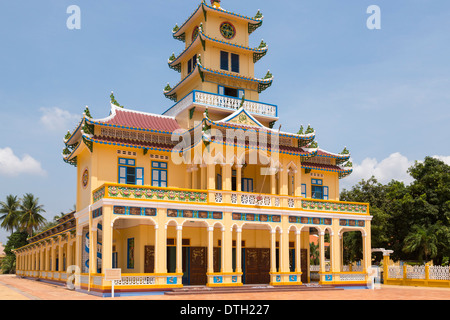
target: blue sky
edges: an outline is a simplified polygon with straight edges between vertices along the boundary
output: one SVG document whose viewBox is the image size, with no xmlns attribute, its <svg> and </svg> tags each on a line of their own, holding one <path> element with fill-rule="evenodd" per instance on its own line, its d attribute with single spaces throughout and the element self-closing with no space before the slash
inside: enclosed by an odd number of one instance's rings
<svg viewBox="0 0 450 320">
<path fill-rule="evenodd" d="M 256 64 L 256 76 L 263 77 L 269 68 L 275 77 L 274 84 L 260 96 L 262 101 L 277 104 L 283 131 L 296 132 L 301 124 L 315 127 L 320 148 L 339 153 L 345 145 L 351 150 L 355 170 L 353 175 L 340 182 L 345 188 L 374 173 L 383 183 L 393 178 L 409 182 L 406 170 L 416 160 L 423 160 L 425 156 L 438 156 L 450 164 L 449 131 L 450 111 L 450 2 L 445 0 L 424 1 L 420 0 L 290 0 L 284 1 L 222 0 L 222 8 L 254 17 L 259 8 L 264 16 L 264 25 L 252 34 L 250 45 L 256 48 L 262 39 L 269 44 L 269 53 Z M 75 202 L 75 168 L 63 163 L 61 156 L 64 134 L 75 127 L 87 104 L 95 118 L 105 117 L 109 111 L 109 94 L 113 90 L 118 101 L 126 107 L 160 114 L 173 104 L 161 94 L 166 83 L 177 84 L 180 75 L 167 67 L 167 60 L 172 52 L 181 53 L 184 44 L 172 38 L 171 31 L 176 22 L 181 25 L 197 6 L 200 0 L 129 0 L 69 0 L 5 0 L 0 2 L 0 199 L 4 200 L 8 194 L 22 195 L 28 192 L 34 193 L 45 207 L 47 219 L 71 209 Z M 366 27 L 367 7 L 377 4 L 381 10 L 381 30 L 370 30 Z M 69 16 L 66 12 L 69 5 L 78 5 L 81 10 L 81 30 L 69 30 L 65 24 Z M 6 242 L 6 233 L 0 230 L 0 242 Z"/>
</svg>

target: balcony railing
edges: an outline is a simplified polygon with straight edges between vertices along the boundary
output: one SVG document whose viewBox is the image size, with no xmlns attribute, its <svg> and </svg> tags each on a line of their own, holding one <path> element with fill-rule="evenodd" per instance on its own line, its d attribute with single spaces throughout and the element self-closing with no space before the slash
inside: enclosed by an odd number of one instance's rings
<svg viewBox="0 0 450 320">
<path fill-rule="evenodd" d="M 193 105 L 199 105 L 212 108 L 231 110 L 238 110 L 243 99 L 223 95 L 215 94 L 194 90 L 176 104 L 166 111 L 163 115 L 171 116 L 175 116 L 183 110 L 188 109 Z M 273 118 L 278 118 L 277 106 L 272 104 L 263 103 L 257 101 L 245 100 L 243 106 L 245 110 L 252 114 Z"/>
<path fill-rule="evenodd" d="M 260 194 L 244 192 L 216 190 L 209 190 L 166 188 L 106 183 L 93 192 L 93 200 L 96 202 L 104 198 L 113 199 L 146 200 L 189 203 L 202 205 L 213 204 L 260 208 L 269 208 L 295 210 L 329 213 L 339 213 L 365 215 L 369 215 L 369 205 L 365 203 L 344 202 L 331 200 L 305 199 L 301 197 L 271 194 Z M 364 226 L 364 221 L 341 219 L 340 226 Z"/>
</svg>

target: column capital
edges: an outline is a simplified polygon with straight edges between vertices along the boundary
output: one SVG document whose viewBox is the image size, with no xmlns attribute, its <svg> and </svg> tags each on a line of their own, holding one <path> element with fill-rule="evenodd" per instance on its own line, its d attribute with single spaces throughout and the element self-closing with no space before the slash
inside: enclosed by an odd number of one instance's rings
<svg viewBox="0 0 450 320">
<path fill-rule="evenodd" d="M 214 227 L 212 226 L 208 226 L 208 230 L 207 228 L 208 232 L 213 232 L 214 231 Z"/>
<path fill-rule="evenodd" d="M 177 231 L 182 231 L 183 230 L 183 226 L 181 225 L 177 225 L 176 228 Z"/>
</svg>

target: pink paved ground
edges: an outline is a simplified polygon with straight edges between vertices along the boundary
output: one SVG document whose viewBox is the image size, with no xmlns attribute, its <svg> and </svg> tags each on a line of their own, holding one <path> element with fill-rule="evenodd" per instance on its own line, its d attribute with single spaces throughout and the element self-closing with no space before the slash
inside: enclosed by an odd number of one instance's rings
<svg viewBox="0 0 450 320">
<path fill-rule="evenodd" d="M 382 285 L 380 289 L 375 290 L 361 289 L 357 289 L 333 291 L 315 291 L 283 292 L 228 294 L 210 294 L 172 296 L 164 295 L 155 295 L 137 296 L 119 297 L 113 298 L 119 300 L 450 300 L 450 289 L 444 288 L 409 287 L 395 286 L 386 286 Z M 0 275 L 0 300 L 108 300 L 112 298 L 104 298 L 80 292 L 73 291 L 61 286 L 33 280 L 20 278 L 13 275 Z"/>
</svg>

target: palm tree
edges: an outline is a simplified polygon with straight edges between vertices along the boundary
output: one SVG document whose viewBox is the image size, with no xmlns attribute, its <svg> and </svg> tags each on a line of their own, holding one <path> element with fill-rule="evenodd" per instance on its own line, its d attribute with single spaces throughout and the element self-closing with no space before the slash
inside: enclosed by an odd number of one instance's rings
<svg viewBox="0 0 450 320">
<path fill-rule="evenodd" d="M 21 230 L 27 232 L 29 236 L 32 236 L 34 230 L 38 229 L 41 225 L 45 223 L 46 219 L 40 214 L 45 212 L 43 205 L 39 205 L 39 198 L 35 198 L 33 194 L 27 193 L 23 198 L 20 207 L 22 212 L 19 223 Z"/>
<path fill-rule="evenodd" d="M 2 221 L 0 226 L 8 231 L 14 232 L 14 230 L 18 228 L 18 220 L 20 216 L 20 200 L 16 197 L 18 196 L 8 195 L 5 202 L 0 202 L 0 221 Z"/>
<path fill-rule="evenodd" d="M 319 248 L 319 244 L 316 245 L 314 242 L 310 242 L 310 254 L 311 264 L 315 265 L 319 265 L 320 261 L 319 256 L 320 255 Z"/>
<path fill-rule="evenodd" d="M 439 225 L 433 225 L 426 227 L 422 225 L 414 225 L 411 232 L 405 237 L 403 251 L 409 253 L 417 252 L 419 261 L 423 263 L 423 260 L 428 261 L 436 256 L 438 251 L 437 249 L 439 229 Z"/>
</svg>

